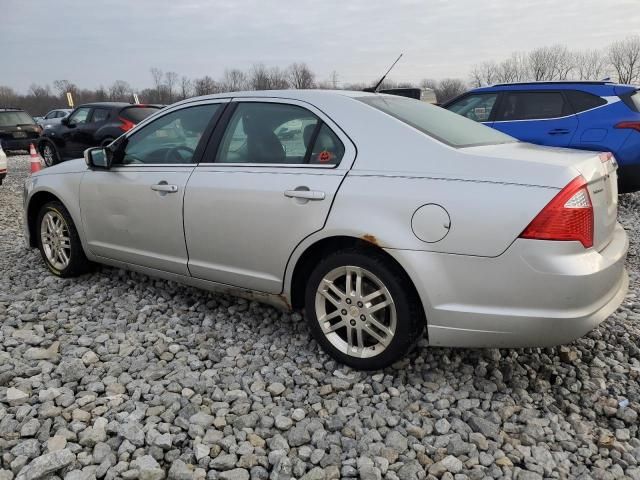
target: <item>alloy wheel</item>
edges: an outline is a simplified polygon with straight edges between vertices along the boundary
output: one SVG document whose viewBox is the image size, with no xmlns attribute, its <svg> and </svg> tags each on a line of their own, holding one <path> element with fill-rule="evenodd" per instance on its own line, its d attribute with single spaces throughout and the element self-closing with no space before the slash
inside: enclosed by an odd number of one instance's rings
<svg viewBox="0 0 640 480">
<path fill-rule="evenodd" d="M 355 266 L 344 266 L 333 269 L 324 276 L 317 289 L 315 303 L 315 313 L 322 331 L 330 343 L 341 352 L 353 357 L 366 358 L 378 355 L 386 349 L 393 339 L 396 331 L 397 317 L 396 307 L 389 291 L 382 281 L 368 270 Z"/>
<path fill-rule="evenodd" d="M 46 212 L 42 218 L 40 229 L 40 234 L 43 250 L 47 260 L 53 268 L 61 271 L 69 266 L 71 255 L 71 244 L 69 230 L 64 218 L 56 211 L 51 210 Z"/>
<path fill-rule="evenodd" d="M 47 167 L 51 166 L 54 164 L 55 158 L 55 153 L 52 146 L 48 144 L 45 144 L 42 151 L 42 155 L 45 163 Z"/>
</svg>

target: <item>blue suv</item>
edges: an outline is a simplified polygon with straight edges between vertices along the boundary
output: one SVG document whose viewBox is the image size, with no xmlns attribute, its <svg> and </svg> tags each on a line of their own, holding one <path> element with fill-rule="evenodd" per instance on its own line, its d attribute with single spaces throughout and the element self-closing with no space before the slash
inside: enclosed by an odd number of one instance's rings
<svg viewBox="0 0 640 480">
<path fill-rule="evenodd" d="M 640 91 L 638 87 L 602 81 L 598 82 L 540 82 L 501 84 L 474 89 L 444 104 L 444 108 L 497 129 L 523 141 L 544 145 L 598 151 L 611 151 L 618 162 L 619 192 L 624 193 L 640 190 Z"/>
</svg>

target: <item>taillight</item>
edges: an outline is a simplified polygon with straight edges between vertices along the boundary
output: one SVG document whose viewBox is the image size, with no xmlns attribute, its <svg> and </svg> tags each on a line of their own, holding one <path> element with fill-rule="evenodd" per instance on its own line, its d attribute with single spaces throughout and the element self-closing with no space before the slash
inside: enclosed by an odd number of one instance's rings
<svg viewBox="0 0 640 480">
<path fill-rule="evenodd" d="M 550 201 L 547 205 L 534 219 L 521 234 L 520 238 L 548 240 L 571 241 L 580 241 L 586 249 L 593 246 L 594 228 L 594 215 L 593 208 L 585 179 L 580 175 L 573 180 Z"/>
<path fill-rule="evenodd" d="M 618 129 L 632 129 L 637 131 L 640 132 L 640 121 L 624 121 L 616 124 L 614 127 Z"/>
<path fill-rule="evenodd" d="M 123 123 L 120 124 L 118 128 L 124 132 L 126 132 L 133 128 L 136 124 L 132 122 L 131 121 L 121 117 L 118 117 L 118 120 Z"/>
</svg>

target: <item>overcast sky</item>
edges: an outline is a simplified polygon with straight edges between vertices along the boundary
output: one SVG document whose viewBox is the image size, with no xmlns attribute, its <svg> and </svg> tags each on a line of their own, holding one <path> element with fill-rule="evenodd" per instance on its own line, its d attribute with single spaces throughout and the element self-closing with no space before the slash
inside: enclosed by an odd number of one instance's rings
<svg viewBox="0 0 640 480">
<path fill-rule="evenodd" d="M 306 62 L 317 74 L 319 80 L 328 79 L 335 69 L 341 83 L 374 82 L 402 51 L 405 55 L 389 78 L 399 81 L 416 81 L 422 78 L 467 77 L 472 65 L 487 60 L 504 58 L 514 51 L 525 51 L 540 46 L 561 43 L 572 49 L 597 48 L 640 31 L 640 0 L 399 0 L 382 2 L 375 0 L 68 0 L 0 0 L 2 15 L 0 31 L 0 83 L 25 92 L 31 83 L 47 84 L 56 79 L 67 79 L 82 87 L 107 86 L 117 79 L 126 80 L 137 89 L 151 85 L 150 67 L 154 67 L 192 77 L 211 76 L 218 79 L 226 68 L 248 69 L 255 62 L 283 67 L 295 61 Z"/>
</svg>

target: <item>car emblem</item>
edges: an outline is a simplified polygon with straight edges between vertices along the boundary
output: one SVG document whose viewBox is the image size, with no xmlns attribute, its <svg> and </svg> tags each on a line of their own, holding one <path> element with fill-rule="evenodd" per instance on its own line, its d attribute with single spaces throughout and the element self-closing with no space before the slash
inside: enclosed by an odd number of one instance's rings
<svg viewBox="0 0 640 480">
<path fill-rule="evenodd" d="M 17 130 L 22 130 L 20 126 L 17 126 Z"/>
</svg>

